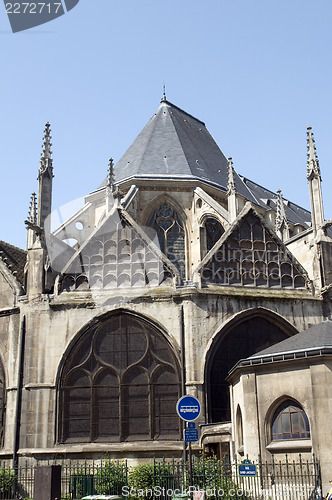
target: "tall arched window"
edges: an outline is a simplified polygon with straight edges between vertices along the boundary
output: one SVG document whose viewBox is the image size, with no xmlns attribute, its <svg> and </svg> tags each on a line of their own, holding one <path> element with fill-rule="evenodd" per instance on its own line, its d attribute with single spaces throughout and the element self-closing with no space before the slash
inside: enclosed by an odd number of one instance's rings
<svg viewBox="0 0 332 500">
<path fill-rule="evenodd" d="M 150 323 L 132 314 L 119 312 L 88 330 L 76 343 L 69 354 L 64 366 L 59 388 L 60 404 L 60 418 L 59 437 L 60 442 L 82 442 L 105 441 L 111 442 L 161 439 L 166 440 L 180 440 L 179 420 L 176 413 L 176 403 L 180 393 L 180 371 L 176 357 L 163 335 Z"/>
<path fill-rule="evenodd" d="M 243 437 L 243 425 L 242 414 L 240 406 L 238 406 L 236 414 L 236 428 L 237 446 L 237 450 L 239 453 L 243 453 L 244 440 Z"/>
<path fill-rule="evenodd" d="M 278 407 L 274 414 L 272 421 L 272 440 L 275 441 L 280 440 L 303 439 L 310 439 L 310 430 L 308 418 L 302 407 L 297 402 L 290 400 L 286 400 Z"/>
<path fill-rule="evenodd" d="M 181 278 L 185 278 L 185 233 L 182 221 L 174 208 L 166 201 L 157 207 L 149 221 L 148 225 L 156 231 L 161 249 L 168 259 L 176 266 L 180 273 Z"/>
<path fill-rule="evenodd" d="M 213 347 L 213 351 L 209 359 L 207 367 L 209 412 L 210 414 L 210 421 L 216 423 L 230 421 L 231 417 L 230 406 L 229 385 L 226 379 L 229 371 L 240 360 L 248 357 L 276 343 L 286 339 L 289 336 L 279 327 L 265 318 L 260 316 L 254 316 L 234 326 L 233 328 L 229 327 L 225 334 L 220 336 L 216 341 Z"/>
</svg>

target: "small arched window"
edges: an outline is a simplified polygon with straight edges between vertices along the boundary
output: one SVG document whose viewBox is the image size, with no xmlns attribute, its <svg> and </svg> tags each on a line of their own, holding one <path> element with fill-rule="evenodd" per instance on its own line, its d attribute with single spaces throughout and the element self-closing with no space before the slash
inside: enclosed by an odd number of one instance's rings
<svg viewBox="0 0 332 500">
<path fill-rule="evenodd" d="M 201 241 L 201 257 L 203 258 L 213 247 L 220 238 L 224 232 L 224 229 L 221 223 L 214 217 L 209 217 L 205 219 L 201 229 L 200 237 Z"/>
<path fill-rule="evenodd" d="M 286 400 L 278 407 L 274 414 L 272 422 L 272 440 L 275 441 L 280 440 L 303 439 L 310 439 L 310 430 L 308 418 L 302 407 L 297 402 L 290 400 Z"/>
</svg>

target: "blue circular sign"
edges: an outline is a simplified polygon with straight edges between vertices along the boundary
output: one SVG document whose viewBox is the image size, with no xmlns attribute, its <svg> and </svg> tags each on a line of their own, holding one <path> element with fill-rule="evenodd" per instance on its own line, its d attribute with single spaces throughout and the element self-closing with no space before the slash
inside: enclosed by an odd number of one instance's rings
<svg viewBox="0 0 332 500">
<path fill-rule="evenodd" d="M 200 404 L 198 400 L 193 396 L 185 395 L 179 399 L 176 406 L 176 410 L 181 419 L 188 421 L 192 421 L 196 419 L 200 414 Z"/>
</svg>

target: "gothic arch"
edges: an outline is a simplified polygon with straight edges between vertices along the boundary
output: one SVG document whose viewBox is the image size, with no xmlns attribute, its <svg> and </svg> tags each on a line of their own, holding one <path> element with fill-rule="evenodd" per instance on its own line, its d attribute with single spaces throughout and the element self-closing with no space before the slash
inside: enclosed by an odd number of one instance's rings
<svg viewBox="0 0 332 500">
<path fill-rule="evenodd" d="M 311 428 L 309 415 L 306 406 L 295 397 L 292 395 L 284 394 L 279 397 L 273 401 L 266 413 L 265 418 L 264 424 L 265 432 L 265 437 L 266 445 L 269 445 L 272 441 L 272 430 L 273 418 L 275 414 L 279 407 L 280 408 L 282 404 L 288 401 L 293 402 L 303 409 L 305 414 L 308 421 L 309 429 L 309 434 Z"/>
<path fill-rule="evenodd" d="M 209 213 L 205 213 L 201 218 L 199 222 L 200 228 L 200 240 L 201 256 L 201 260 L 210 251 L 220 238 L 225 231 L 225 221 L 220 218 L 214 214 Z"/>
<path fill-rule="evenodd" d="M 161 330 L 145 318 L 128 311 L 116 310 L 89 323 L 72 341 L 63 360 L 58 379 L 58 442 L 112 442 L 162 439 L 167 440 L 180 440 L 179 420 L 175 410 L 176 402 L 180 394 L 180 369 L 177 355 Z"/>
<path fill-rule="evenodd" d="M 226 379 L 229 371 L 239 360 L 250 356 L 297 333 L 296 329 L 280 316 L 273 312 L 263 308 L 255 308 L 243 312 L 237 315 L 220 328 L 212 340 L 206 356 L 205 377 L 207 405 L 210 422 L 217 422 L 230 421 L 231 416 L 228 383 Z"/>
<path fill-rule="evenodd" d="M 160 244 L 160 248 L 166 256 L 175 266 L 179 270 L 181 278 L 184 280 L 188 272 L 190 246 L 188 243 L 188 235 L 191 231 L 189 222 L 183 209 L 171 196 L 163 195 L 154 200 L 151 207 L 149 207 L 144 215 L 144 224 L 149 227 L 152 227 L 156 232 Z"/>
</svg>

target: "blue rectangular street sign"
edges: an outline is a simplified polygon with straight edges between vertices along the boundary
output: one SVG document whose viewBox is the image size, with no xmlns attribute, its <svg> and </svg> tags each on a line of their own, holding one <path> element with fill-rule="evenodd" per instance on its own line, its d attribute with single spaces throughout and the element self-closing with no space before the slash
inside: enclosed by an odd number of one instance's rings
<svg viewBox="0 0 332 500">
<path fill-rule="evenodd" d="M 194 442 L 198 441 L 198 429 L 189 428 L 184 430 L 184 438 L 185 442 Z"/>
<path fill-rule="evenodd" d="M 252 464 L 242 464 L 238 466 L 239 470 L 239 475 L 242 476 L 256 476 L 257 474 L 257 470 L 256 465 Z"/>
</svg>

